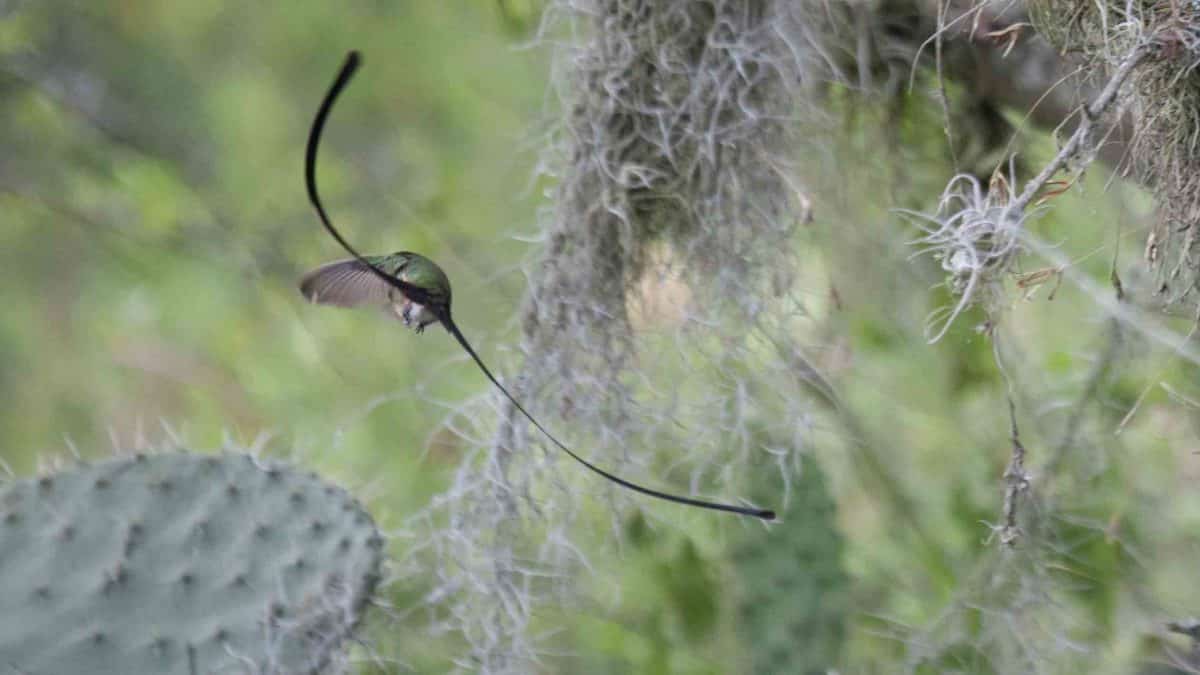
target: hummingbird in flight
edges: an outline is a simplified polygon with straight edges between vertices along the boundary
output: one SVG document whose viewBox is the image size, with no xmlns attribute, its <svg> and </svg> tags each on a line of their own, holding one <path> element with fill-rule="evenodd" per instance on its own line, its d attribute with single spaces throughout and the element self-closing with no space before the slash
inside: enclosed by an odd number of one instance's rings
<svg viewBox="0 0 1200 675">
<path fill-rule="evenodd" d="M 527 419 L 558 448 L 587 469 L 623 487 L 651 497 L 695 507 L 723 511 L 769 520 L 775 520 L 775 511 L 706 501 L 654 490 L 621 478 L 591 463 L 575 453 L 540 424 L 495 377 L 456 325 L 451 314 L 451 288 L 448 276 L 436 263 L 422 255 L 406 251 L 377 256 L 363 256 L 341 236 L 325 212 L 317 190 L 315 168 L 320 137 L 326 120 L 334 102 L 360 65 L 360 57 L 357 51 L 351 51 L 319 108 L 309 133 L 305 162 L 305 180 L 309 198 L 325 229 L 352 257 L 323 265 L 305 274 L 300 281 L 300 291 L 310 302 L 344 307 L 381 306 L 420 334 L 431 323 L 440 323 L 458 342 L 484 374 Z"/>
<path fill-rule="evenodd" d="M 451 297 L 449 278 L 436 263 L 422 255 L 405 250 L 388 255 L 364 256 L 362 260 L 350 258 L 325 264 L 304 275 L 300 282 L 300 289 L 305 298 L 314 303 L 344 307 L 381 306 L 420 335 L 428 325 L 439 321 L 437 311 L 431 306 L 445 307 L 448 315 Z M 379 278 L 374 270 L 379 270 L 406 283 L 425 289 L 427 304 L 414 301 L 412 297 Z"/>
</svg>

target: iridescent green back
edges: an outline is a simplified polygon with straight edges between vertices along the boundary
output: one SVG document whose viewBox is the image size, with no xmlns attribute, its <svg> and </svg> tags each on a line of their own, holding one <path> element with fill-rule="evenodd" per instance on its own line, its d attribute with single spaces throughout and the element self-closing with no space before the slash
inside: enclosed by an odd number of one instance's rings
<svg viewBox="0 0 1200 675">
<path fill-rule="evenodd" d="M 362 257 L 372 265 L 393 276 L 398 276 L 400 271 L 407 262 L 410 254 L 402 252 L 384 255 L 369 255 Z"/>
<path fill-rule="evenodd" d="M 403 280 L 427 290 L 432 296 L 448 307 L 451 299 L 451 288 L 449 279 L 442 269 L 431 260 L 419 254 L 408 252 L 400 252 L 384 258 L 400 261 L 395 272 L 387 270 L 392 273 L 397 273 Z"/>
</svg>

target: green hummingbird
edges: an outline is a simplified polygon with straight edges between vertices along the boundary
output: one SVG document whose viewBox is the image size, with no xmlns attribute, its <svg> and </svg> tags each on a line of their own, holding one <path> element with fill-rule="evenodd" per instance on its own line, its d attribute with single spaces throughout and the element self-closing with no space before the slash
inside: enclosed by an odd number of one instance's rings
<svg viewBox="0 0 1200 675">
<path fill-rule="evenodd" d="M 450 282 L 443 270 L 431 260 L 417 253 L 402 251 L 388 255 L 364 256 L 362 260 L 350 258 L 325 264 L 304 275 L 300 282 L 301 293 L 311 302 L 342 307 L 376 306 L 382 307 L 419 334 L 429 325 L 438 321 L 439 310 L 448 316 L 451 298 Z M 390 276 L 426 290 L 425 303 L 418 302 L 378 276 L 374 270 L 379 270 Z"/>
<path fill-rule="evenodd" d="M 309 198 L 326 230 L 353 257 L 323 265 L 303 275 L 299 288 L 306 298 L 315 303 L 347 307 L 370 305 L 382 306 L 420 334 L 428 324 L 439 323 L 455 338 L 484 374 L 527 419 L 556 446 L 587 469 L 621 486 L 652 497 L 696 507 L 718 510 L 770 520 L 776 519 L 774 511 L 705 501 L 661 492 L 627 481 L 592 464 L 568 448 L 539 423 L 495 377 L 456 325 L 451 314 L 451 287 L 448 277 L 437 264 L 422 255 L 405 251 L 379 256 L 363 256 L 342 237 L 328 217 L 319 197 L 315 176 L 315 167 L 320 136 L 333 103 L 359 66 L 360 58 L 356 51 L 351 51 L 319 108 L 309 135 L 305 163 L 305 180 Z"/>
</svg>

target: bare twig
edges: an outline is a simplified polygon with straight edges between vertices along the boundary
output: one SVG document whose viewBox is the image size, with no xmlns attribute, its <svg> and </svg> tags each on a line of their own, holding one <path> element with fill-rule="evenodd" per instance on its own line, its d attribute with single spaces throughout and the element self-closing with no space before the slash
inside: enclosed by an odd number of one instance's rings
<svg viewBox="0 0 1200 675">
<path fill-rule="evenodd" d="M 949 106 L 948 94 L 943 69 L 943 33 L 945 29 L 946 14 L 948 2 L 938 2 L 938 29 L 935 35 L 934 49 L 935 53 L 935 65 L 938 94 L 943 120 L 943 130 L 946 137 L 952 163 L 955 171 L 959 171 L 959 161 Z"/>
<path fill-rule="evenodd" d="M 1020 497 L 1029 487 L 1031 478 L 1025 469 L 1026 450 L 1020 440 L 1014 401 L 1010 391 L 1007 397 L 1010 417 L 1011 460 L 1004 474 L 1006 486 L 1002 511 L 1003 520 L 999 532 L 1000 543 L 1011 548 L 1020 537 L 1020 529 L 1017 522 L 1018 514 L 1017 504 Z"/>
<path fill-rule="evenodd" d="M 1002 545 L 1010 549 L 1022 535 L 1018 523 L 1018 501 L 1022 493 L 1030 488 L 1031 478 L 1025 469 L 1026 450 L 1021 441 L 1017 422 L 1013 379 L 1006 368 L 1001 355 L 999 337 L 998 333 L 991 333 L 993 357 L 994 361 L 1005 384 L 1005 394 L 1009 410 L 1011 453 L 1010 461 L 1003 475 L 1006 485 L 1003 499 L 1001 524 L 993 528 L 993 535 L 998 535 Z"/>
</svg>

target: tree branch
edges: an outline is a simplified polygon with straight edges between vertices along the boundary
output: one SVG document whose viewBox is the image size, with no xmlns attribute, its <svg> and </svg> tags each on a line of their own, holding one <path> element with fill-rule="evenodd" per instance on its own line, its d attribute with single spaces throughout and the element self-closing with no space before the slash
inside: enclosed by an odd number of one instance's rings
<svg viewBox="0 0 1200 675">
<path fill-rule="evenodd" d="M 1027 183 L 1023 192 L 1007 207 L 1020 212 L 1025 210 L 1045 185 L 1056 174 L 1081 150 L 1091 134 L 1096 121 L 1107 112 L 1114 101 L 1118 92 L 1134 68 L 1150 54 L 1150 43 L 1144 43 L 1134 48 L 1127 56 L 1092 103 L 1082 108 L 1081 120 L 1074 132 L 1055 157 L 1036 177 Z"/>
</svg>

